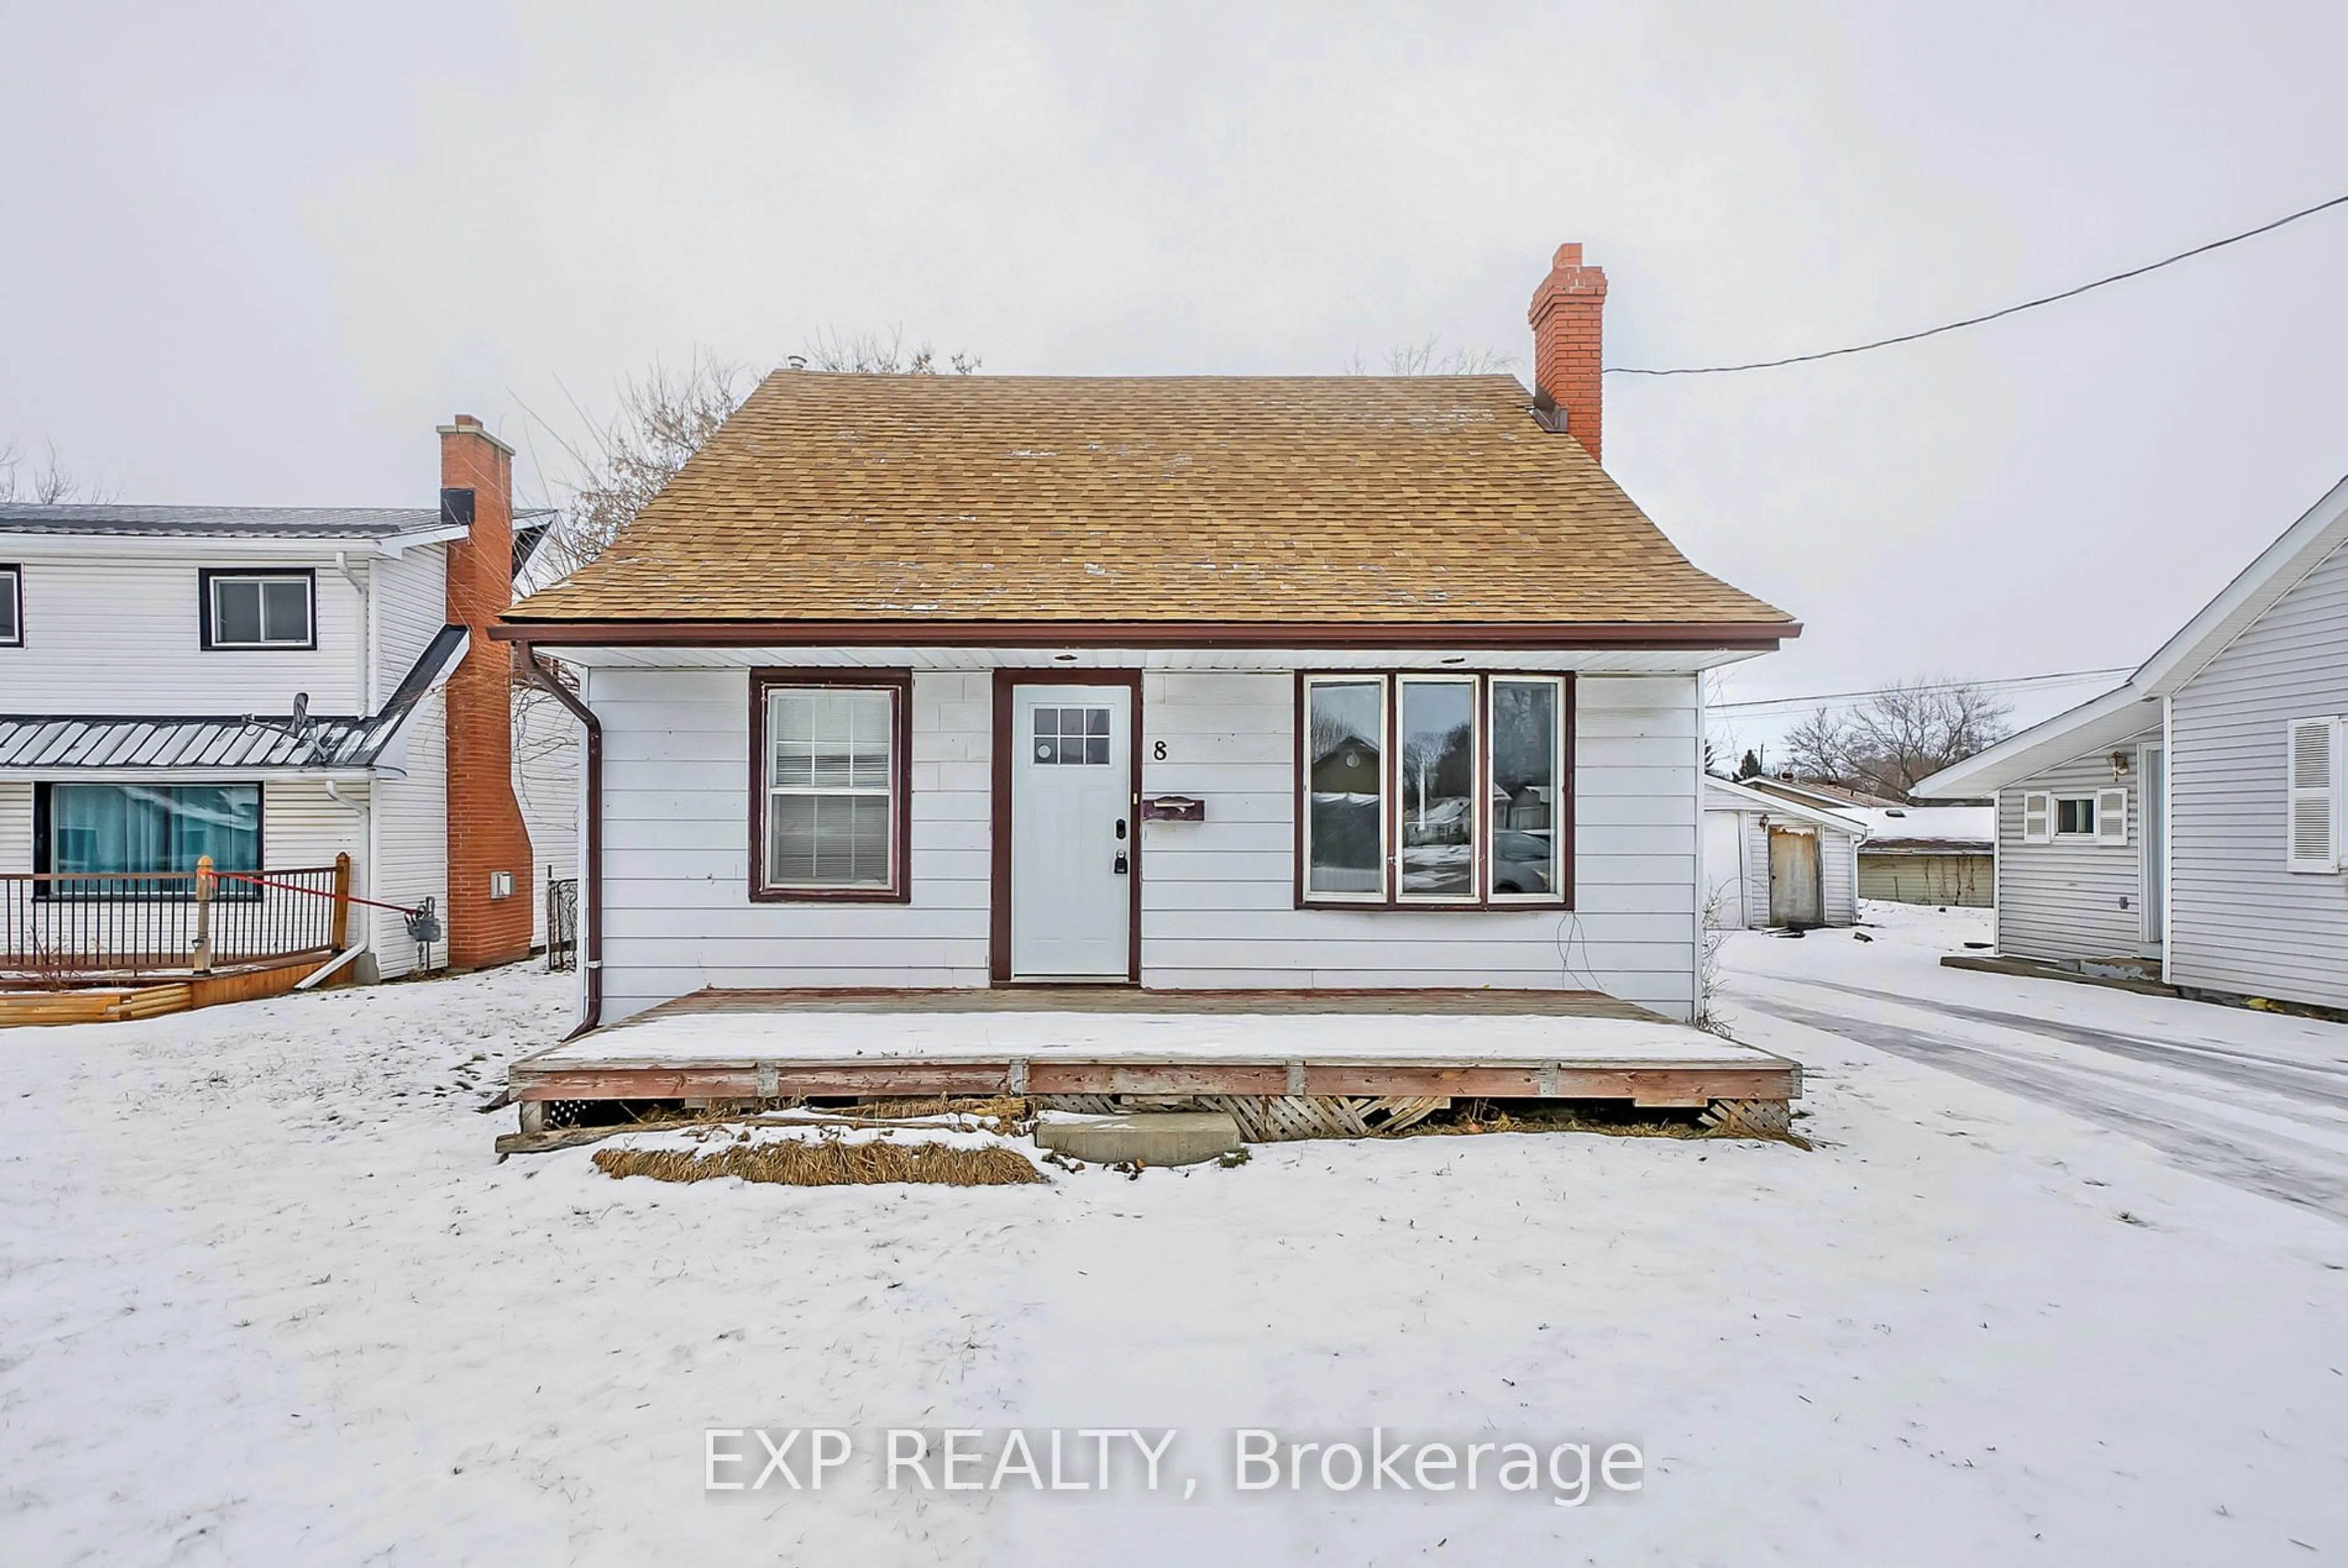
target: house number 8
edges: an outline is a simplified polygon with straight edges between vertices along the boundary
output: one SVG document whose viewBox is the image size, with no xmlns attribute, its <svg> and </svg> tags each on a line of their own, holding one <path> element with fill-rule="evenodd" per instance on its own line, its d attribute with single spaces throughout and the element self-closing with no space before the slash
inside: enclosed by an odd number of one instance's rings
<svg viewBox="0 0 2348 1568">
<path fill-rule="evenodd" d="M 1162 739 L 1153 743 L 1151 755 L 1153 760 L 1161 762 L 1167 759 L 1168 754 L 1167 744 Z"/>
</svg>

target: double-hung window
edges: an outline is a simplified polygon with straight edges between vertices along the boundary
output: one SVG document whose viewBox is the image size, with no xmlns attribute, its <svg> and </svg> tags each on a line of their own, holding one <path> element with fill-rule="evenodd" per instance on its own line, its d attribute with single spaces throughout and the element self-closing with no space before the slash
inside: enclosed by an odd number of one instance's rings
<svg viewBox="0 0 2348 1568">
<path fill-rule="evenodd" d="M 1396 673 L 1303 676 L 1300 681 L 1298 900 L 1304 905 L 1474 907 L 1567 904 L 1570 890 L 1570 685 L 1566 675 Z"/>
<path fill-rule="evenodd" d="M 205 569 L 200 572 L 202 648 L 209 650 L 314 649 L 314 573 L 307 569 L 232 570 Z"/>
<path fill-rule="evenodd" d="M 24 640 L 22 593 L 22 569 L 19 566 L 0 564 L 0 647 L 22 646 Z"/>
<path fill-rule="evenodd" d="M 910 675 L 860 673 L 837 679 L 795 671 L 760 671 L 752 681 L 754 798 L 751 897 L 758 899 L 836 898 L 901 902 L 909 897 L 907 755 L 910 741 Z"/>
</svg>

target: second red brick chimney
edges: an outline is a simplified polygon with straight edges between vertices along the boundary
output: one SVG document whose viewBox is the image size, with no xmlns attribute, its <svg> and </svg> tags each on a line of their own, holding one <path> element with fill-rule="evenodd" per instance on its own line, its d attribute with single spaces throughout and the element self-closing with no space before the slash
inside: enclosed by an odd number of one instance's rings
<svg viewBox="0 0 2348 1568">
<path fill-rule="evenodd" d="M 1602 384 L 1601 319 L 1608 282 L 1601 268 L 1582 265 L 1581 243 L 1570 241 L 1557 250 L 1551 271 L 1536 292 L 1528 314 L 1535 340 L 1534 372 L 1536 389 L 1553 402 L 1563 416 L 1563 428 L 1579 440 L 1593 460 L 1602 462 Z"/>
<path fill-rule="evenodd" d="M 448 959 L 452 968 L 470 968 L 523 958 L 530 952 L 533 923 L 532 856 L 529 835 L 512 784 L 511 701 L 508 661 L 487 630 L 512 600 L 511 447 L 488 433 L 476 417 L 458 414 L 450 425 L 440 426 L 443 520 L 469 527 L 469 534 L 447 547 L 446 619 L 471 630 L 471 647 L 445 688 L 447 719 Z"/>
</svg>

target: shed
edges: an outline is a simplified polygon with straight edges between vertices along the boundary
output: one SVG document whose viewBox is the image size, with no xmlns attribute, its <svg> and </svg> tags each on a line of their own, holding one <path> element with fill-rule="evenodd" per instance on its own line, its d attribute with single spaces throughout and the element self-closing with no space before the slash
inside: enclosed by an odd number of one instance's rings
<svg viewBox="0 0 2348 1568">
<path fill-rule="evenodd" d="M 1859 846 L 1866 830 L 1859 817 L 1765 794 L 1741 784 L 1708 777 L 1705 781 L 1703 845 L 1708 921 L 1719 929 L 1776 927 L 1851 926 L 1857 917 Z"/>
</svg>

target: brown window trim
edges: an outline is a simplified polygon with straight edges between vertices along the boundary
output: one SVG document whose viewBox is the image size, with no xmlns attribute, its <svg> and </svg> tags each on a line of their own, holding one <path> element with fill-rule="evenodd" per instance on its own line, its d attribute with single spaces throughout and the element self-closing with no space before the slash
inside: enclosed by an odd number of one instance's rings
<svg viewBox="0 0 2348 1568">
<path fill-rule="evenodd" d="M 1446 912 L 1570 911 L 1575 907 L 1575 775 L 1578 733 L 1577 677 L 1573 671 L 1452 668 L 1426 670 L 1317 669 L 1294 672 L 1293 750 L 1292 897 L 1297 909 Z M 1400 798 L 1398 749 L 1399 682 L 1411 677 L 1474 678 L 1477 734 L 1475 897 L 1457 899 L 1400 897 L 1399 835 L 1395 816 Z M 1309 781 L 1306 753 L 1306 692 L 1311 681 L 1380 679 L 1385 682 L 1383 814 L 1384 897 L 1369 898 L 1308 894 L 1305 888 Z M 1483 781 L 1488 769 L 1490 688 L 1495 680 L 1553 680 L 1560 685 L 1560 773 L 1553 832 L 1559 847 L 1559 893 L 1552 897 L 1506 894 L 1496 899 L 1488 891 L 1492 836 L 1490 801 Z"/>
<path fill-rule="evenodd" d="M 767 667 L 749 671 L 748 826 L 748 898 L 755 903 L 812 903 L 824 902 L 911 903 L 911 744 L 912 675 L 909 670 L 819 670 Z M 884 888 L 768 886 L 765 873 L 767 786 L 766 722 L 767 692 L 778 688 L 828 688 L 890 691 L 893 702 L 894 729 L 891 765 L 892 865 L 890 886 Z"/>
</svg>

